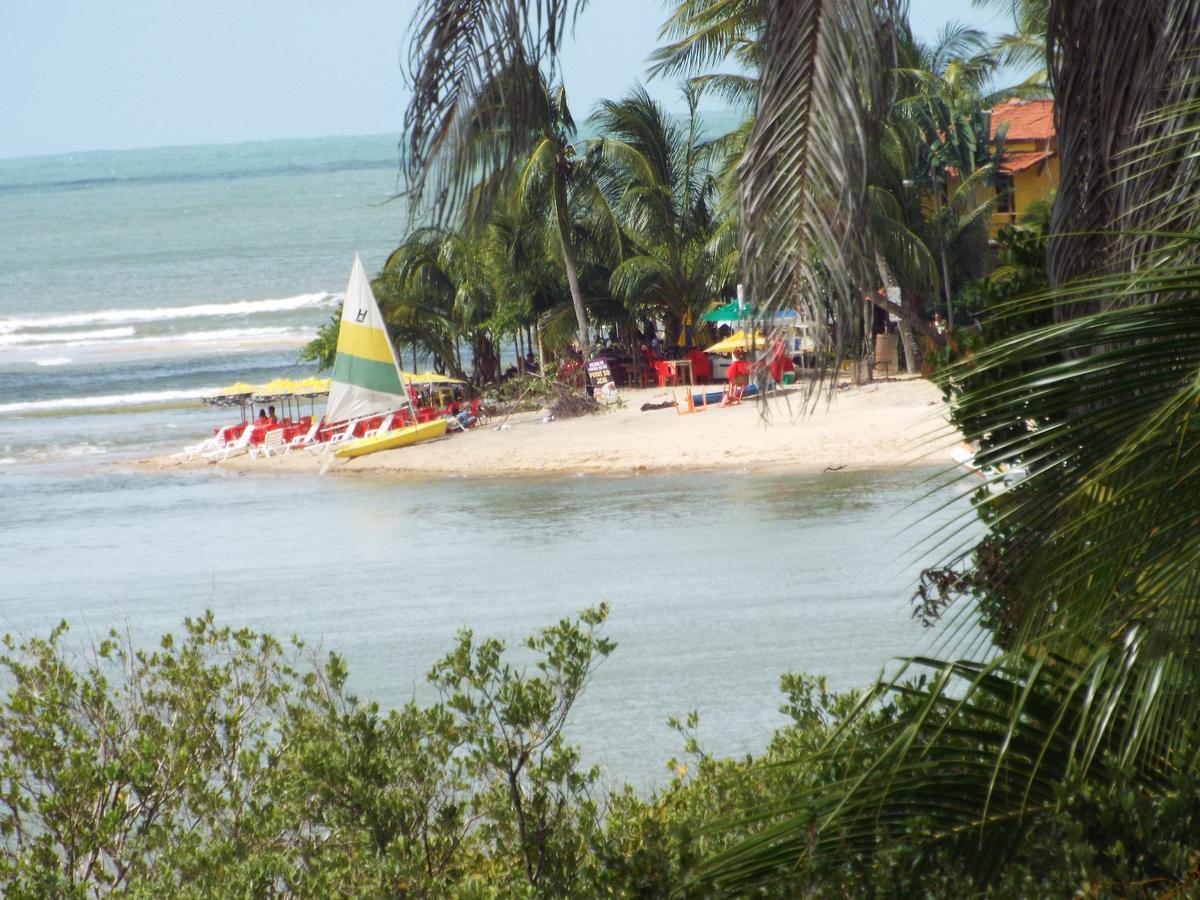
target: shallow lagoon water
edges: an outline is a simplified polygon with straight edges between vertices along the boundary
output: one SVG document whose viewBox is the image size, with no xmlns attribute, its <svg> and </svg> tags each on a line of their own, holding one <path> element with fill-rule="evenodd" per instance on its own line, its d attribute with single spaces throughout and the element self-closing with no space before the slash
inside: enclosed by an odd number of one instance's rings
<svg viewBox="0 0 1200 900">
<path fill-rule="evenodd" d="M 703 746 L 719 755 L 760 750 L 780 723 L 778 677 L 787 670 L 826 674 L 835 688 L 865 687 L 891 658 L 914 652 L 931 638 L 910 616 L 909 599 L 918 570 L 936 560 L 936 550 L 913 544 L 964 513 L 965 500 L 944 507 L 948 495 L 928 496 L 930 472 L 835 473 L 813 476 L 713 474 L 625 478 L 459 479 L 413 482 L 354 477 L 262 476 L 196 472 L 147 473 L 107 465 L 88 471 L 23 467 L 0 473 L 0 629 L 39 635 L 65 617 L 81 642 L 117 625 L 148 644 L 208 607 L 225 623 L 291 635 L 348 657 L 352 690 L 387 706 L 434 697 L 423 676 L 463 626 L 510 641 L 602 600 L 612 605 L 607 631 L 619 648 L 600 668 L 580 707 L 570 733 L 609 776 L 647 787 L 666 778 L 665 761 L 683 749 L 665 719 L 698 709 Z"/>
<path fill-rule="evenodd" d="M 402 481 L 130 471 L 119 461 L 170 451 L 205 436 L 236 413 L 200 407 L 193 399 L 222 384 L 313 374 L 296 360 L 296 345 L 330 317 L 356 250 L 374 268 L 393 250 L 406 225 L 403 204 L 381 202 L 395 192 L 395 138 L 377 136 L 84 154 L 0 161 L 0 631 L 43 634 L 65 617 L 81 643 L 117 625 L 147 644 L 209 607 L 226 623 L 301 636 L 349 658 L 353 690 L 388 705 L 432 696 L 423 675 L 464 626 L 511 641 L 603 599 L 613 607 L 608 630 L 620 647 L 600 669 L 573 721 L 573 735 L 610 774 L 645 786 L 665 779 L 664 761 L 682 749 L 665 718 L 698 709 L 701 741 L 716 754 L 760 750 L 780 721 L 778 678 L 787 669 L 824 673 L 840 688 L 866 685 L 892 656 L 913 652 L 930 638 L 910 618 L 908 601 L 918 570 L 940 558 L 937 550 L 912 551 L 913 542 L 966 511 L 965 499 L 944 510 L 919 471 L 794 477 L 709 473 L 668 477 Z"/>
</svg>

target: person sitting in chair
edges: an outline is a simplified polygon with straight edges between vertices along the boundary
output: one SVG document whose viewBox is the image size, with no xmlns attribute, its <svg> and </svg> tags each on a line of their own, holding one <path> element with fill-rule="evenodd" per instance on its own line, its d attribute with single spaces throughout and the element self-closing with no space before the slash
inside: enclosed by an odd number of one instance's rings
<svg viewBox="0 0 1200 900">
<path fill-rule="evenodd" d="M 752 368 L 750 363 L 745 360 L 745 352 L 739 349 L 734 351 L 734 360 L 725 372 L 728 380 L 728 386 L 722 404 L 727 405 L 739 403 L 749 380 Z"/>
</svg>

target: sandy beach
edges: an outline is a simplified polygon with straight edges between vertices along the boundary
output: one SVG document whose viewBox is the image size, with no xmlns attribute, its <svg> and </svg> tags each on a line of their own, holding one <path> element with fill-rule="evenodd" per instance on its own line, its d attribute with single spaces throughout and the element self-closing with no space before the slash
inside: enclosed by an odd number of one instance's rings
<svg viewBox="0 0 1200 900">
<path fill-rule="evenodd" d="M 687 470 L 785 470 L 813 472 L 944 464 L 950 461 L 948 450 L 958 440 L 948 424 L 940 392 L 932 383 L 918 378 L 904 378 L 836 391 L 829 403 L 822 397 L 812 412 L 804 411 L 805 394 L 799 387 L 774 393 L 768 400 L 680 415 L 673 408 L 642 411 L 640 406 L 672 400 L 671 389 L 622 390 L 621 404 L 596 415 L 547 422 L 545 412 L 518 413 L 503 422 L 497 417 L 478 428 L 424 444 L 333 463 L 328 472 L 410 475 L 488 476 L 576 473 L 619 475 Z M 318 472 L 324 460 L 313 453 L 295 452 L 260 460 L 243 455 L 220 463 L 193 460 L 186 468 L 220 465 L 229 470 L 263 472 Z M 166 455 L 144 460 L 142 465 L 158 468 L 182 468 Z"/>
</svg>

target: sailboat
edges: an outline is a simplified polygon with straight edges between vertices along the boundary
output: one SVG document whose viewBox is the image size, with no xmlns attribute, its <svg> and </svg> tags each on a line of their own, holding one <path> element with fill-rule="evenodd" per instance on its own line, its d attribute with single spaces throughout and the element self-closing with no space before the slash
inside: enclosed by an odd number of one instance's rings
<svg viewBox="0 0 1200 900">
<path fill-rule="evenodd" d="M 344 300 L 331 387 L 325 414 L 325 422 L 350 422 L 406 408 L 413 424 L 340 444 L 334 452 L 337 458 L 351 458 L 409 445 L 444 436 L 448 420 L 440 419 L 425 423 L 416 423 L 417 416 L 394 350 L 361 260 L 356 253 Z"/>
</svg>

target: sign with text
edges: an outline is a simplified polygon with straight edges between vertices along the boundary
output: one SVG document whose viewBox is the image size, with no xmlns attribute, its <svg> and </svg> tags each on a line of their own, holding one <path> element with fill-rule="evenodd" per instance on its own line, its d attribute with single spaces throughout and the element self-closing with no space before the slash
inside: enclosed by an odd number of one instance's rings
<svg viewBox="0 0 1200 900">
<path fill-rule="evenodd" d="M 613 380 L 609 366 L 608 361 L 602 358 L 597 358 L 589 361 L 586 368 L 589 379 L 594 387 L 602 387 L 606 384 L 613 382 Z"/>
<path fill-rule="evenodd" d="M 608 361 L 602 358 L 597 358 L 588 362 L 586 369 L 589 380 L 594 390 L 594 397 L 601 402 L 615 402 L 617 398 L 617 390 L 611 372 Z"/>
</svg>

